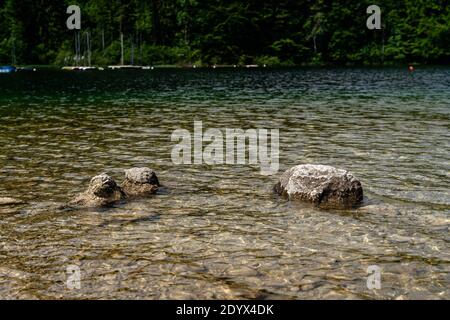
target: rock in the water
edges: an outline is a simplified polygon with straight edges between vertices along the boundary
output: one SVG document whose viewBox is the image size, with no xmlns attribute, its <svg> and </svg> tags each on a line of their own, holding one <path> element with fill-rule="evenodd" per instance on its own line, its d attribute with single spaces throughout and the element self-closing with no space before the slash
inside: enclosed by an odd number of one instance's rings
<svg viewBox="0 0 450 320">
<path fill-rule="evenodd" d="M 83 193 L 79 195 L 68 204 L 78 206 L 85 207 L 95 207 L 108 206 L 126 198 L 126 196 L 122 190 L 111 177 L 106 174 L 102 174 L 92 178 L 89 185 L 88 190 Z"/>
<path fill-rule="evenodd" d="M 130 181 L 136 183 L 146 183 L 155 185 L 159 186 L 159 182 L 155 172 L 152 170 L 146 167 L 143 167 L 139 168 L 133 168 L 126 170 L 125 171 L 125 178 Z"/>
<path fill-rule="evenodd" d="M 363 199 L 363 190 L 360 181 L 355 178 L 352 174 L 345 170 L 335 168 L 330 166 L 306 164 L 292 167 L 283 174 L 274 189 L 280 195 L 286 196 L 292 199 L 298 199 L 307 202 L 313 203 L 322 208 L 336 208 L 343 209 L 355 207 L 360 204 Z"/>
<path fill-rule="evenodd" d="M 23 201 L 16 199 L 8 197 L 0 197 L 0 205 L 15 205 L 22 204 L 23 202 Z"/>
<path fill-rule="evenodd" d="M 125 179 L 122 185 L 123 190 L 128 197 L 137 197 L 149 195 L 156 193 L 160 185 L 157 177 L 155 172 L 147 167 L 140 168 L 133 168 L 125 171 Z"/>
</svg>

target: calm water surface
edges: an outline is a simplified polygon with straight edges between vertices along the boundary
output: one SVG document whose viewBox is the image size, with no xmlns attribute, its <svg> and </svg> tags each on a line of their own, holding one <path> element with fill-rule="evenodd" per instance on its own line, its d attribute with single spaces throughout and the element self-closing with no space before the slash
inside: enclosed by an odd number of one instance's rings
<svg viewBox="0 0 450 320">
<path fill-rule="evenodd" d="M 85 298 L 190 299 L 235 298 L 300 299 L 313 298 L 450 299 L 450 238 L 450 69 L 428 68 L 410 74 L 403 69 L 267 70 L 167 70 L 81 73 L 35 72 L 0 76 L 0 197 L 14 197 L 25 201 L 22 205 L 0 207 L 0 298 Z M 171 133 L 179 127 L 193 131 L 193 120 L 202 120 L 204 128 L 280 128 L 280 174 L 262 177 L 257 166 L 174 165 L 171 160 Z M 281 173 L 294 164 L 319 163 L 349 169 L 362 181 L 366 198 L 364 208 L 348 211 L 324 211 L 278 198 L 270 191 Z M 101 210 L 64 211 L 57 208 L 74 195 L 84 190 L 93 175 L 107 172 L 120 182 L 123 178 L 123 170 L 135 166 L 148 166 L 156 170 L 165 188 L 153 197 Z M 367 268 L 376 264 L 382 269 L 381 290 L 370 290 L 366 288 Z M 81 270 L 81 290 L 66 289 L 66 267 L 77 264 Z"/>
</svg>

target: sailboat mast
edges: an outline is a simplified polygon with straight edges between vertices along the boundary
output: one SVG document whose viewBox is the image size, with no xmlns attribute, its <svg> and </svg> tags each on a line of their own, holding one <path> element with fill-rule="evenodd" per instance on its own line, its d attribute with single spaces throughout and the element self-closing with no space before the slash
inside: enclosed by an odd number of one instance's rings
<svg viewBox="0 0 450 320">
<path fill-rule="evenodd" d="M 134 65 L 134 40 L 132 35 L 131 38 L 131 65 Z"/>
<path fill-rule="evenodd" d="M 77 31 L 75 34 L 75 53 L 76 51 L 75 60 L 75 65 L 78 66 L 81 58 L 81 48 L 80 33 Z"/>
<path fill-rule="evenodd" d="M 16 63 L 15 45 L 15 39 L 13 36 L 12 41 L 12 47 L 11 51 L 12 61 L 12 65 L 15 65 Z"/>
<path fill-rule="evenodd" d="M 74 61 L 75 59 L 75 65 L 77 65 L 78 51 L 77 38 L 77 34 L 75 31 L 74 36 L 74 40 L 75 52 L 75 56 Z"/>
<path fill-rule="evenodd" d="M 88 62 L 88 66 L 91 67 L 91 56 L 90 39 L 90 34 L 88 31 L 86 35 L 87 44 L 87 48 Z"/>
<path fill-rule="evenodd" d="M 105 39 L 104 28 L 102 28 L 102 48 L 103 52 L 105 48 Z"/>
<path fill-rule="evenodd" d="M 121 33 L 121 64 L 123 67 L 124 63 L 124 50 L 123 37 L 123 33 Z"/>
</svg>

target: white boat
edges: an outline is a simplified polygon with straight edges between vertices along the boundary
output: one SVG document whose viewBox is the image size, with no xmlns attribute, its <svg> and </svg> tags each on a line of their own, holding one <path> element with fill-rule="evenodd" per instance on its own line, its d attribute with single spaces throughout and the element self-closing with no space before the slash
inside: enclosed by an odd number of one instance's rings
<svg viewBox="0 0 450 320">
<path fill-rule="evenodd" d="M 143 67 L 142 66 L 128 65 L 110 65 L 112 66 L 108 66 L 108 68 L 113 70 L 128 69 L 143 69 Z"/>
<path fill-rule="evenodd" d="M 109 69 L 114 70 L 129 70 L 144 69 L 144 67 L 143 66 L 129 65 L 125 65 L 124 62 L 124 44 L 123 33 L 120 34 L 121 50 L 121 56 L 120 65 L 112 65 L 108 66 Z"/>
<path fill-rule="evenodd" d="M 98 70 L 98 68 L 97 67 L 87 66 L 66 66 L 61 68 L 63 69 L 61 70 L 70 71 L 87 71 Z"/>
<path fill-rule="evenodd" d="M 91 45 L 90 34 L 91 33 L 87 32 L 85 33 L 86 37 L 86 46 L 87 50 L 88 66 L 66 66 L 62 67 L 62 70 L 69 71 L 89 71 L 98 70 L 98 68 L 96 67 L 91 66 Z M 75 53 L 76 51 L 75 59 L 77 65 L 80 62 L 81 50 L 81 43 L 80 34 L 76 32 L 75 39 Z"/>
<path fill-rule="evenodd" d="M 16 67 L 12 66 L 0 66 L 0 73 L 13 73 L 17 71 Z"/>
</svg>

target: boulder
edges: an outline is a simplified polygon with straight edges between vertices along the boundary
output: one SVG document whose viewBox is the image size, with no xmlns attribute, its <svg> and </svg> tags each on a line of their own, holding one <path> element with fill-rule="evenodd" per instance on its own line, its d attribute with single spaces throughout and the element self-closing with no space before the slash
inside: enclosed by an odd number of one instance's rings
<svg viewBox="0 0 450 320">
<path fill-rule="evenodd" d="M 125 170 L 125 179 L 122 184 L 122 188 L 125 193 L 128 197 L 140 197 L 150 195 L 156 193 L 160 185 L 157 177 L 154 171 L 146 167 L 140 168 L 132 168 L 128 170 Z"/>
<path fill-rule="evenodd" d="M 75 197 L 69 204 L 71 205 L 83 207 L 96 207 L 109 206 L 126 198 L 125 194 L 122 190 L 111 177 L 104 173 L 103 174 L 93 177 L 90 182 L 88 189 L 84 192 Z"/>
<path fill-rule="evenodd" d="M 329 208 L 346 209 L 358 206 L 363 201 L 363 191 L 361 183 L 348 171 L 324 165 L 318 165 L 307 164 L 295 166 L 283 173 L 279 181 L 274 188 L 275 192 L 286 197 L 312 203 L 322 208 Z"/>
</svg>

